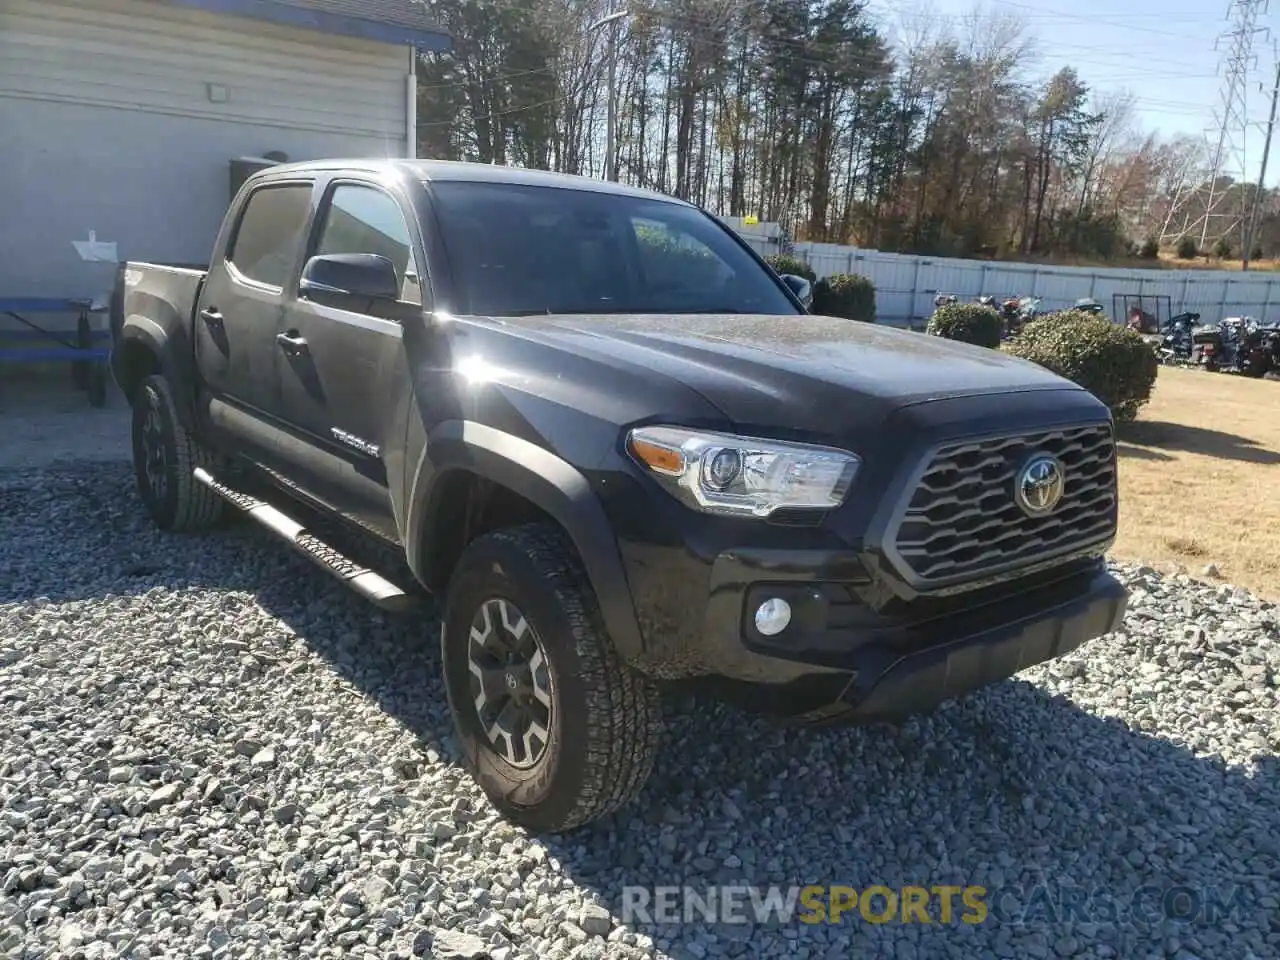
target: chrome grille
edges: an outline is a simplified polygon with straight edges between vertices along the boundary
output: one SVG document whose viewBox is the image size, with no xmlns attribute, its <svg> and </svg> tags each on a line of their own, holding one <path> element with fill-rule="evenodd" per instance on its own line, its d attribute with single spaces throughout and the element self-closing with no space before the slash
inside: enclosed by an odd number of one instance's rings
<svg viewBox="0 0 1280 960">
<path fill-rule="evenodd" d="M 901 560 L 921 582 L 976 578 L 998 569 L 1007 569 L 1106 540 L 1114 534 L 1116 502 L 1116 473 L 1113 436 L 1110 426 L 1100 425 L 1047 433 L 952 444 L 937 450 L 922 476 L 894 536 L 894 545 Z M 1063 464 L 1065 476 L 1064 494 L 1057 508 L 1043 517 L 1028 517 L 1014 499 L 1014 485 L 1020 468 L 1035 454 L 1051 454 Z"/>
</svg>

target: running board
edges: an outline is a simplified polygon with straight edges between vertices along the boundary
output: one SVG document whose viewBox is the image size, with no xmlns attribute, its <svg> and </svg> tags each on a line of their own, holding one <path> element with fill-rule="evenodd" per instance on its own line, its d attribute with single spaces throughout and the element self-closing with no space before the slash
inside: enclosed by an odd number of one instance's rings
<svg viewBox="0 0 1280 960">
<path fill-rule="evenodd" d="M 198 466 L 193 472 L 194 478 L 278 536 L 308 558 L 382 609 L 394 612 L 402 612 L 416 606 L 415 598 L 377 573 L 355 562 L 317 537 L 282 511 L 268 503 L 223 484 Z"/>
</svg>

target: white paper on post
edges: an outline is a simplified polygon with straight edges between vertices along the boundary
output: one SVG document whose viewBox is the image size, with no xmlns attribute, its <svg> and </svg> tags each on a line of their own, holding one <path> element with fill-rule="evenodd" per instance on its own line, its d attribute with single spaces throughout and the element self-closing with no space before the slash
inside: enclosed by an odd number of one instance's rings
<svg viewBox="0 0 1280 960">
<path fill-rule="evenodd" d="M 81 259 L 87 262 L 118 262 L 116 242 L 101 241 L 97 240 L 95 231 L 89 229 L 87 241 L 79 240 L 73 241 L 73 245 Z"/>
</svg>

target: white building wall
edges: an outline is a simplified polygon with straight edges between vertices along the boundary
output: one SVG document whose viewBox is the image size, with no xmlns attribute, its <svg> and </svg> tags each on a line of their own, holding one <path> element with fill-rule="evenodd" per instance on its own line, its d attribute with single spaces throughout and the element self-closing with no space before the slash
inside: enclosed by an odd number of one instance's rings
<svg viewBox="0 0 1280 960">
<path fill-rule="evenodd" d="M 114 265 L 83 263 L 71 244 L 94 231 L 99 241 L 115 241 L 119 258 L 204 262 L 228 202 L 230 159 L 281 150 L 293 161 L 338 156 L 405 156 L 409 49 L 177 7 L 152 0 L 0 0 L 0 296 L 94 296 L 111 285 Z"/>
</svg>

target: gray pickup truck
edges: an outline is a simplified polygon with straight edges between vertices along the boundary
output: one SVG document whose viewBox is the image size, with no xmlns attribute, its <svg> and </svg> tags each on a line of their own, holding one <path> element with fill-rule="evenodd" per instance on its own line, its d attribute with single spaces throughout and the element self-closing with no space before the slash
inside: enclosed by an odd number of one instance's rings
<svg viewBox="0 0 1280 960">
<path fill-rule="evenodd" d="M 254 175 L 240 190 L 215 241 L 208 270 L 133 262 L 122 265 L 112 311 L 114 376 L 132 405 L 137 492 L 157 526 L 170 532 L 208 529 L 229 513 L 246 514 L 377 605 L 402 611 L 424 592 L 442 597 L 441 668 L 460 742 L 476 779 L 503 813 L 535 830 L 568 830 L 618 808 L 643 787 L 659 741 L 659 683 L 694 680 L 749 707 L 798 723 L 854 723 L 902 717 L 1064 653 L 1118 625 L 1127 593 L 1104 569 L 1118 514 L 1111 416 L 1092 395 L 1038 367 L 984 348 L 808 313 L 804 280 L 776 275 L 736 234 L 699 208 L 665 196 L 586 179 L 479 165 L 385 160 L 287 164 Z M 401 561 L 413 583 L 363 561 L 307 517 L 318 517 Z"/>
</svg>

